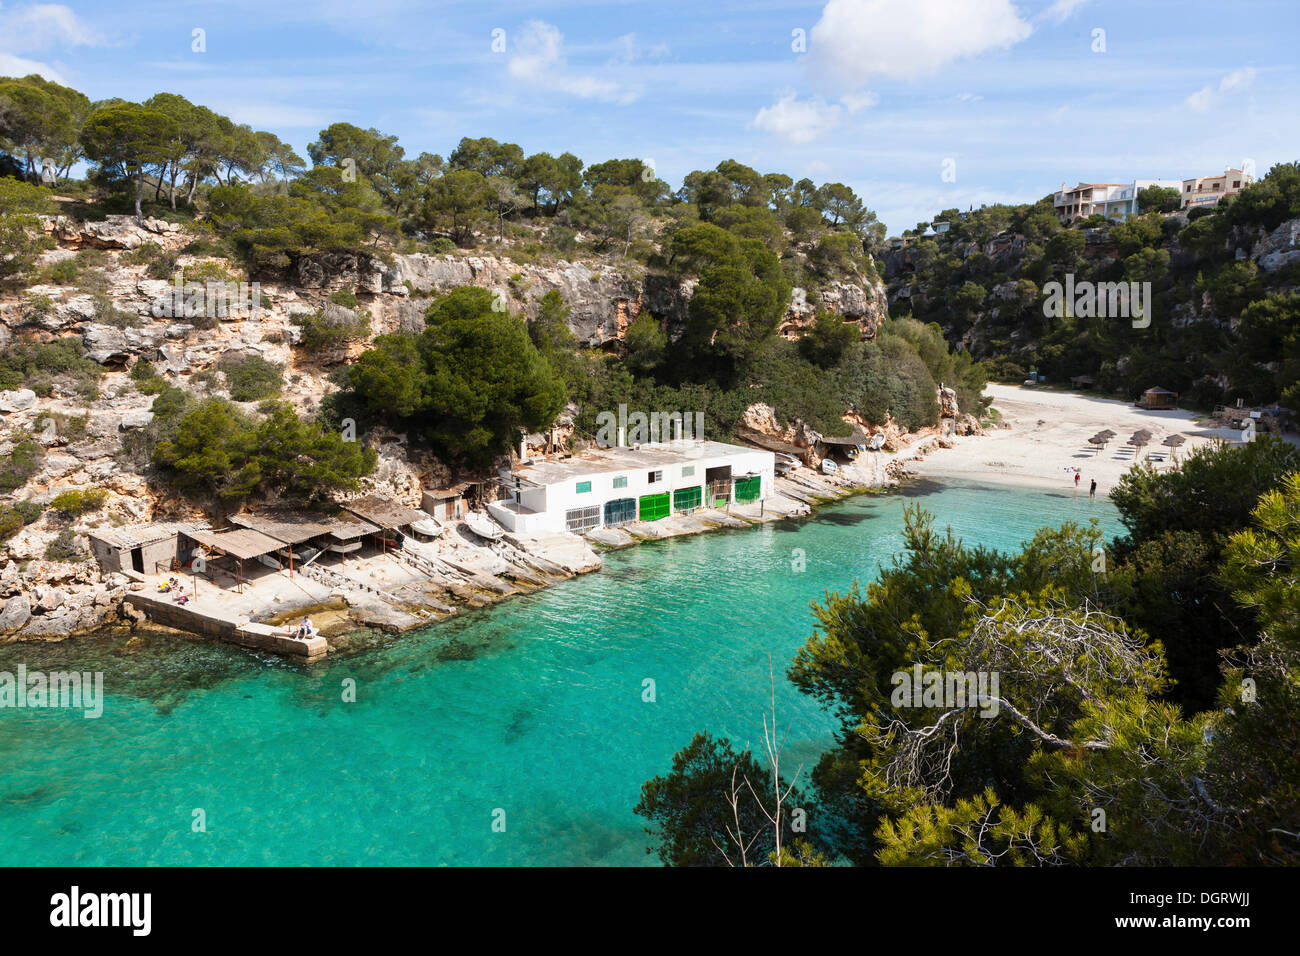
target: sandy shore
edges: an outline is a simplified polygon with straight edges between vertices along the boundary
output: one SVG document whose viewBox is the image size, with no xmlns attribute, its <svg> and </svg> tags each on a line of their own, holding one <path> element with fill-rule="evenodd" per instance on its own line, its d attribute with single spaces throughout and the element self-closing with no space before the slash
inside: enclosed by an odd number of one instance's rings
<svg viewBox="0 0 1300 956">
<path fill-rule="evenodd" d="M 1066 490 L 1074 487 L 1073 468 L 1081 469 L 1080 492 L 1086 494 L 1091 480 L 1098 481 L 1097 495 L 1106 495 L 1125 472 L 1146 455 L 1126 444 L 1129 436 L 1143 427 L 1155 435 L 1147 449 L 1157 470 L 1173 467 L 1169 449 L 1159 443 L 1170 434 L 1182 434 L 1187 440 L 1178 452 L 1180 458 L 1193 448 L 1219 438 L 1240 442 L 1241 432 L 1217 427 L 1184 410 L 1147 411 L 1123 402 L 1081 394 L 1003 385 L 989 385 L 986 391 L 1010 428 L 989 429 L 984 436 L 954 438 L 957 446 L 908 463 L 908 472 L 932 478 L 954 478 Z M 1117 434 L 1105 448 L 1096 451 L 1086 440 L 1105 428 Z"/>
</svg>

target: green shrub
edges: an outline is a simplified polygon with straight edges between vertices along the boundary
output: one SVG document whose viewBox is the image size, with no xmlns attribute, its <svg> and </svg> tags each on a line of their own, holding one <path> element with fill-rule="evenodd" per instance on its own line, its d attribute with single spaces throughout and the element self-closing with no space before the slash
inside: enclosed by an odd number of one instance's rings
<svg viewBox="0 0 1300 956">
<path fill-rule="evenodd" d="M 100 293 L 92 297 L 96 312 L 95 321 L 120 329 L 140 327 L 145 323 L 139 315 L 120 310 L 108 295 Z"/>
<path fill-rule="evenodd" d="M 29 439 L 16 443 L 8 455 L 0 457 L 0 492 L 9 492 L 23 486 L 32 476 L 38 472 L 44 459 L 44 450 L 40 444 Z"/>
<path fill-rule="evenodd" d="M 46 283 L 63 286 L 75 285 L 81 274 L 81 270 L 75 258 L 68 258 L 57 261 L 48 266 L 43 270 L 41 278 Z"/>
<path fill-rule="evenodd" d="M 34 426 L 37 432 L 43 432 L 52 426 L 55 435 L 67 442 L 75 442 L 84 437 L 87 431 L 89 419 L 89 414 L 74 416 L 61 413 L 47 411 L 39 414 L 34 421 Z"/>
<path fill-rule="evenodd" d="M 46 560 L 72 562 L 84 560 L 86 556 L 85 552 L 77 545 L 75 536 L 70 529 L 64 529 L 48 544 L 45 554 Z"/>
<path fill-rule="evenodd" d="M 71 489 L 61 493 L 50 502 L 50 508 L 66 518 L 75 518 L 92 511 L 102 508 L 107 499 L 107 491 L 100 488 L 92 489 Z"/>
<path fill-rule="evenodd" d="M 239 402 L 259 401 L 279 395 L 283 387 L 282 367 L 259 356 L 252 356 L 229 363 L 222 364 L 227 387 L 232 399 Z"/>
<path fill-rule="evenodd" d="M 0 505 L 0 541 L 6 541 L 24 527 L 26 523 L 20 513 L 14 508 Z"/>
<path fill-rule="evenodd" d="M 148 395 L 158 395 L 166 386 L 166 382 L 150 361 L 141 358 L 131 369 L 130 376 L 141 393 Z"/>
<path fill-rule="evenodd" d="M 44 507 L 38 503 L 32 500 L 22 500 L 14 503 L 13 508 L 16 512 L 22 516 L 25 525 L 30 525 L 40 518 L 44 511 Z"/>
<path fill-rule="evenodd" d="M 356 295 L 353 291 L 345 289 L 341 289 L 329 295 L 329 301 L 335 304 L 353 311 L 359 311 L 361 307 L 358 299 Z"/>
<path fill-rule="evenodd" d="M 54 378 L 62 378 L 74 381 L 82 398 L 92 399 L 98 395 L 97 381 L 104 371 L 97 363 L 87 358 L 78 338 L 69 337 L 42 344 L 16 343 L 0 354 L 0 391 L 27 387 L 43 397 L 51 394 Z"/>
<path fill-rule="evenodd" d="M 351 318 L 335 313 L 330 317 L 324 309 L 311 313 L 302 313 L 293 316 L 291 321 L 302 329 L 301 346 L 312 351 L 330 350 L 342 347 L 351 342 L 368 338 L 370 331 L 369 317 L 367 313 L 351 313 Z"/>
</svg>

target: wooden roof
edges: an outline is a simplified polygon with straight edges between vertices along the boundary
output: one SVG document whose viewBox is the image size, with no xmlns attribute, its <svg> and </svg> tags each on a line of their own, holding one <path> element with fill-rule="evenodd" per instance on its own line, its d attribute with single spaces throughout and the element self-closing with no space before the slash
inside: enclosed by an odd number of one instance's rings
<svg viewBox="0 0 1300 956">
<path fill-rule="evenodd" d="M 222 532 L 203 531 L 196 530 L 186 534 L 203 546 L 243 560 L 274 552 L 285 546 L 283 542 L 255 530 L 243 528 Z"/>
<path fill-rule="evenodd" d="M 381 530 L 371 524 L 346 513 L 334 517 L 306 512 L 274 512 L 268 513 L 235 515 L 230 519 L 233 524 L 260 532 L 285 544 L 297 545 L 318 537 L 329 536 L 339 540 L 350 540 Z"/>
<path fill-rule="evenodd" d="M 376 495 L 369 495 L 339 503 L 344 510 L 383 529 L 398 529 L 429 517 L 425 513 L 419 510 Z"/>
</svg>

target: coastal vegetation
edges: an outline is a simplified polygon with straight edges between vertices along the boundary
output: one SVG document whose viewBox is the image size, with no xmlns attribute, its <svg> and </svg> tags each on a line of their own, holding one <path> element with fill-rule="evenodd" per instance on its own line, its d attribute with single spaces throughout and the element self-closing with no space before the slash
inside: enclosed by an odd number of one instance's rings
<svg viewBox="0 0 1300 956">
<path fill-rule="evenodd" d="M 946 232 L 927 234 L 930 222 L 903 233 L 908 245 L 887 255 L 892 315 L 939 322 L 948 341 L 963 341 L 996 380 L 1021 382 L 1031 369 L 1060 384 L 1087 375 L 1099 390 L 1132 399 L 1154 383 L 1178 393 L 1186 405 L 1206 410 L 1241 399 L 1248 405 L 1275 403 L 1300 409 L 1300 261 L 1262 265 L 1251 258 L 1252 250 L 1285 222 L 1300 218 L 1300 163 L 1279 163 L 1258 181 L 1210 208 L 1179 212 L 1166 193 L 1142 192 L 1142 214 L 1120 222 L 1082 220 L 1064 228 L 1054 215 L 1051 196 L 1032 204 L 986 206 L 963 213 L 953 208 L 939 212 L 934 221 L 950 223 Z M 1134 324 L 1125 317 L 1065 313 L 1057 317 L 1044 308 L 1048 282 L 1064 282 L 1068 273 L 1076 282 L 1152 283 L 1151 322 Z"/>
<path fill-rule="evenodd" d="M 1242 447 L 1204 446 L 1171 472 L 1137 467 L 1112 495 L 1128 534 L 1105 544 L 1095 529 L 1072 523 L 1041 531 L 1016 554 L 969 546 L 936 528 L 934 517 L 918 506 L 908 508 L 904 551 L 871 584 L 828 596 L 814 607 L 816 630 L 788 668 L 791 682 L 840 717 L 838 741 L 811 773 L 812 796 L 778 814 L 774 794 L 797 780 L 773 786 L 773 761 L 733 754 L 730 741 L 691 741 L 675 759 L 670 773 L 646 783 L 639 808 L 665 864 L 726 864 L 744 842 L 773 847 L 779 829 L 789 843 L 794 806 L 809 820 L 803 838 L 818 855 L 780 860 L 785 865 L 840 859 L 858 865 L 1169 865 L 1296 864 L 1300 851 L 1287 823 L 1299 810 L 1293 785 L 1300 771 L 1295 677 L 1300 671 L 1300 607 L 1294 582 L 1300 509 L 1300 451 L 1277 439 L 1263 438 Z M 1001 683 L 966 703 L 898 697 L 899 674 L 996 673 Z M 750 806 L 739 826 L 731 816 L 733 767 Z M 773 853 L 750 862 L 778 862 Z"/>
</svg>

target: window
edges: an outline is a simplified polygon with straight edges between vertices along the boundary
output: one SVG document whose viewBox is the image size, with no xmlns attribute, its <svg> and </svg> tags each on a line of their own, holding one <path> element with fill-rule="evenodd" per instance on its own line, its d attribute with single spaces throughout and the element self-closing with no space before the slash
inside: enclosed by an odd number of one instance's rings
<svg viewBox="0 0 1300 956">
<path fill-rule="evenodd" d="M 695 468 L 694 464 L 689 466 L 683 466 L 681 473 L 683 477 L 687 477 L 695 475 Z"/>
<path fill-rule="evenodd" d="M 585 481 L 576 483 L 576 493 L 586 493 L 591 491 L 592 485 L 591 481 Z"/>
<path fill-rule="evenodd" d="M 663 474 L 661 470 L 657 470 L 648 472 L 648 483 L 656 483 L 662 480 L 662 476 Z"/>
<path fill-rule="evenodd" d="M 1239 188 L 1241 184 L 1240 180 L 1235 180 L 1234 179 L 1232 188 L 1237 189 L 1235 188 Z"/>
<path fill-rule="evenodd" d="M 566 529 L 571 532 L 581 532 L 599 526 L 601 509 L 597 506 L 574 509 L 566 511 Z"/>
<path fill-rule="evenodd" d="M 628 480 L 627 476 L 614 476 L 612 487 L 616 489 L 627 487 Z"/>
</svg>

